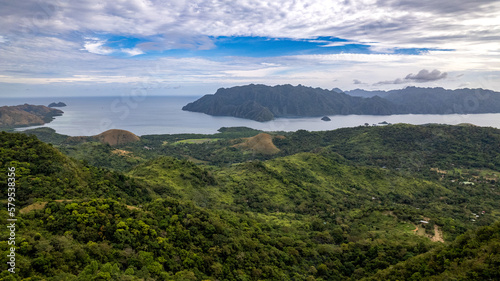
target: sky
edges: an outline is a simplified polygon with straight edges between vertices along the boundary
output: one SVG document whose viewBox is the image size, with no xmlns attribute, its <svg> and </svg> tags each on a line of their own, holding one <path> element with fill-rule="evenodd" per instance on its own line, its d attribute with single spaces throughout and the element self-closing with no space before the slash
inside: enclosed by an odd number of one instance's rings
<svg viewBox="0 0 500 281">
<path fill-rule="evenodd" d="M 457 88 L 484 88 L 500 92 L 500 1 L 372 0 L 314 1 L 303 0 L 289 1 L 212 0 L 208 1 L 94 0 L 71 1 L 55 0 L 48 1 L 34 0 L 13 1 L 0 0 L 0 98 L 15 97 L 143 95 L 197 95 L 212 94 L 219 88 L 253 83 L 270 85 L 287 84 L 326 88 L 381 90 L 399 89 L 407 86 Z"/>
</svg>

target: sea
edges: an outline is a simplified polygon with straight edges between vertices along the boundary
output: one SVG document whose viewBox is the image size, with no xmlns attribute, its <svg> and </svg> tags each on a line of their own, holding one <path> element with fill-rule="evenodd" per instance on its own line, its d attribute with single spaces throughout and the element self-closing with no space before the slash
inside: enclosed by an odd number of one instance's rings
<svg viewBox="0 0 500 281">
<path fill-rule="evenodd" d="M 64 115 L 56 117 L 53 121 L 42 126 L 35 126 L 16 129 L 20 131 L 33 128 L 46 127 L 54 128 L 57 133 L 72 136 L 88 136 L 95 135 L 110 129 L 123 129 L 138 135 L 191 133 L 204 134 L 212 134 L 222 127 L 233 127 L 242 126 L 267 131 L 296 131 L 301 129 L 311 131 L 321 131 L 347 127 L 365 126 L 367 124 L 371 126 L 382 126 L 386 123 L 392 124 L 401 123 L 416 124 L 414 125 L 433 123 L 454 125 L 464 123 L 468 123 L 480 126 L 500 128 L 500 114 L 460 114 L 438 115 L 409 114 L 380 116 L 368 115 L 329 115 L 330 121 L 322 121 L 321 117 L 303 118 L 280 118 L 267 122 L 260 122 L 232 117 L 212 116 L 201 113 L 182 111 L 183 106 L 198 99 L 196 96 L 118 96 L 114 97 L 50 97 L 28 98 L 0 98 L 0 106 L 26 104 L 47 105 L 52 102 L 63 102 L 68 105 L 59 109 L 64 111 Z"/>
</svg>

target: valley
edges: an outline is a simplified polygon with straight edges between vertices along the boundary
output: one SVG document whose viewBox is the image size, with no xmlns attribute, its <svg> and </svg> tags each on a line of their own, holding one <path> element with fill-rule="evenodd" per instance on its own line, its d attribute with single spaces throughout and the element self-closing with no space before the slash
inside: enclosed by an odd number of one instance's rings
<svg viewBox="0 0 500 281">
<path fill-rule="evenodd" d="M 467 254 L 455 251 L 453 262 L 423 267 L 414 266 L 429 261 L 422 258 L 449 252 L 456 243 L 472 243 L 462 237 L 498 228 L 500 192 L 498 178 L 500 162 L 500 130 L 471 126 L 425 125 L 396 124 L 382 127 L 360 127 L 318 132 L 266 132 L 245 128 L 222 128 L 214 135 L 192 134 L 132 136 L 124 131 L 112 131 L 101 134 L 107 138 L 92 137 L 78 138 L 56 134 L 51 128 L 41 128 L 19 133 L 1 133 L 3 167 L 16 166 L 19 187 L 20 263 L 27 269 L 18 276 L 56 280 L 88 280 L 93 276 L 99 280 L 394 280 L 390 278 L 435 278 L 473 276 L 488 278 L 497 276 L 494 245 L 500 237 L 492 235 L 475 243 Z M 487 247 L 489 262 L 479 269 L 474 261 L 485 257 L 476 247 Z M 467 265 L 456 271 L 455 266 L 463 261 Z"/>
</svg>

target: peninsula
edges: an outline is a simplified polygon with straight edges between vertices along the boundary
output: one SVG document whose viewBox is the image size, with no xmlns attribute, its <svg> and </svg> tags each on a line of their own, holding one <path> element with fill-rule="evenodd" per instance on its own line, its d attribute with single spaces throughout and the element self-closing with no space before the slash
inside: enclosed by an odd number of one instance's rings
<svg viewBox="0 0 500 281">
<path fill-rule="evenodd" d="M 0 128 L 10 128 L 31 126 L 40 125 L 51 122 L 55 116 L 60 116 L 64 113 L 61 110 L 47 107 L 42 105 L 37 105 L 23 104 L 25 105 L 9 106 L 4 106 L 0 107 Z"/>
</svg>

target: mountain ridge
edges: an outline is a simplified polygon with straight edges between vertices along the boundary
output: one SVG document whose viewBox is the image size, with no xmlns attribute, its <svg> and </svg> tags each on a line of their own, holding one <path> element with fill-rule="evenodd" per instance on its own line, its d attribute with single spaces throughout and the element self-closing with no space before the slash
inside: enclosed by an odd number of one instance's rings
<svg viewBox="0 0 500 281">
<path fill-rule="evenodd" d="M 309 116 L 320 117 L 326 115 L 330 115 L 341 114 L 341 115 L 366 113 L 376 115 L 383 115 L 393 113 L 387 109 L 391 106 L 388 103 L 375 97 L 370 103 L 358 97 L 352 97 L 346 94 L 318 88 L 314 88 L 302 86 L 282 85 L 272 86 L 250 84 L 246 86 L 240 86 L 229 88 L 220 88 L 214 95 L 206 95 L 198 100 L 183 107 L 182 109 L 187 111 L 202 112 L 210 115 L 221 116 L 230 116 L 244 118 L 259 121 L 269 121 L 277 117 L 304 117 Z"/>
<path fill-rule="evenodd" d="M 229 116 L 254 120 L 261 122 L 269 121 L 281 117 L 319 117 L 327 115 L 382 115 L 405 114 L 459 114 L 500 113 L 500 93 L 489 90 L 463 88 L 465 89 L 449 90 L 440 87 L 432 88 L 422 88 L 410 86 L 399 90 L 381 91 L 374 91 L 356 90 L 343 92 L 336 88 L 332 90 L 302 86 L 283 85 L 269 86 L 258 84 L 252 84 L 228 88 L 219 88 L 215 94 L 206 95 L 199 99 L 186 105 L 181 110 L 199 112 L 215 116 Z"/>
</svg>

